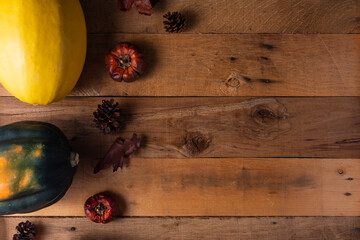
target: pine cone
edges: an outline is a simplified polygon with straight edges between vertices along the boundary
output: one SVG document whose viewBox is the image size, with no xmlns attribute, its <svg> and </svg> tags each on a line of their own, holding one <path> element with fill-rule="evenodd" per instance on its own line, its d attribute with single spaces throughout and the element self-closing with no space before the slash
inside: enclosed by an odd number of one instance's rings
<svg viewBox="0 0 360 240">
<path fill-rule="evenodd" d="M 104 134 L 110 134 L 115 133 L 119 131 L 121 126 L 122 126 L 120 116 L 121 109 L 117 106 L 120 105 L 112 99 L 110 101 L 106 100 L 102 100 L 102 105 L 98 105 L 98 107 L 97 111 L 93 113 L 94 117 L 95 126 L 101 130 Z"/>
<path fill-rule="evenodd" d="M 163 21 L 164 27 L 166 31 L 172 33 L 176 32 L 177 33 L 181 31 L 185 25 L 185 18 L 181 13 L 177 12 L 169 12 L 163 16 L 166 20 L 167 21 Z"/>
<path fill-rule="evenodd" d="M 19 223 L 17 227 L 16 228 L 19 233 L 14 235 L 13 238 L 13 240 L 33 240 L 35 239 L 36 231 L 35 225 L 30 222 L 31 221 L 26 221 L 25 223 L 23 222 Z"/>
</svg>

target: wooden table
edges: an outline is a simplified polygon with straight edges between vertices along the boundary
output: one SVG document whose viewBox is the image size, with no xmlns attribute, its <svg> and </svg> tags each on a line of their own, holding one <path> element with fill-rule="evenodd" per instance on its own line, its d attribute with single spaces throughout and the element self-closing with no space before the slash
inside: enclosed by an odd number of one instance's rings
<svg viewBox="0 0 360 240">
<path fill-rule="evenodd" d="M 360 155 L 360 5 L 358 0 L 252 0 L 164 0 L 157 4 L 151 17 L 138 15 L 135 9 L 126 13 L 117 10 L 115 0 L 83 0 L 83 5 L 88 27 L 88 54 L 82 77 L 71 95 L 64 100 L 47 106 L 33 106 L 18 101 L 1 87 L 0 92 L 0 125 L 22 120 L 39 120 L 56 124 L 65 132 L 73 147 L 80 153 L 81 161 L 72 186 L 64 198 L 53 206 L 30 214 L 0 218 L 0 240 L 11 239 L 18 222 L 29 219 L 38 226 L 40 240 L 53 239 L 70 240 L 161 239 L 360 239 Z M 108 169 L 94 176 L 92 169 L 117 136 L 102 135 L 92 124 L 92 113 L 103 100 L 111 98 L 119 102 L 126 120 L 126 127 L 118 136 L 129 137 L 135 132 L 146 137 L 145 147 L 132 157 L 123 170 L 115 173 Z M 145 75 L 138 81 L 131 83 L 116 83 L 105 73 L 104 56 L 117 42 L 130 41 L 143 50 L 148 64 Z M 112 191 L 121 197 L 124 216 L 106 225 L 92 223 L 84 217 L 83 202 L 91 195 L 104 190 Z M 188 20 L 187 30 L 181 34 L 165 34 L 162 24 L 162 15 L 168 11 L 181 11 Z"/>
</svg>

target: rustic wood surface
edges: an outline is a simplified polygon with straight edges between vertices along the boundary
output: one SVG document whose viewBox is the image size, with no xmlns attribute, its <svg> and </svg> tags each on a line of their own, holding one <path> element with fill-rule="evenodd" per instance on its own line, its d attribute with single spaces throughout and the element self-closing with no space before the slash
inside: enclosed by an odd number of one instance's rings
<svg viewBox="0 0 360 240">
<path fill-rule="evenodd" d="M 158 34 L 94 34 L 89 36 L 87 61 L 81 79 L 71 95 L 76 96 L 360 96 L 360 70 L 359 66 L 360 52 L 360 35 L 262 35 L 224 34 L 206 35 L 186 34 L 182 35 Z M 148 64 L 144 76 L 138 81 L 129 84 L 125 83 L 118 83 L 112 80 L 105 70 L 104 57 L 117 42 L 130 41 L 144 50 L 145 60 Z M 0 92 L 0 96 L 11 96 L 2 86 Z"/>
<path fill-rule="evenodd" d="M 53 123 L 62 129 L 83 158 L 102 158 L 114 140 L 116 136 L 129 137 L 135 132 L 144 136 L 144 146 L 139 153 L 139 157 L 148 158 L 225 157 L 334 157 L 339 158 L 360 157 L 360 97 L 340 97 L 336 98 L 326 97 L 298 98 L 246 98 L 236 97 L 228 98 L 224 97 L 170 98 L 114 98 L 123 110 L 123 119 L 126 126 L 116 135 L 104 135 L 94 126 L 92 114 L 100 103 L 103 98 L 88 97 L 69 97 L 64 100 L 49 106 L 30 106 L 11 97 L 0 97 L 0 125 L 23 120 L 38 120 Z"/>
<path fill-rule="evenodd" d="M 126 13 L 116 9 L 116 0 L 80 0 L 83 6 L 88 28 L 88 55 L 83 73 L 71 96 L 60 102 L 45 106 L 33 106 L 17 101 L 0 85 L 0 125 L 22 120 L 36 120 L 54 123 L 63 130 L 82 158 L 72 186 L 64 198 L 51 207 L 30 214 L 0 217 L 0 240 L 12 239 L 17 223 L 29 219 L 39 227 L 39 239 L 103 240 L 124 239 L 360 239 L 360 127 L 360 0 L 253 0 L 207 0 L 201 1 L 179 0 L 162 0 L 155 6 L 153 17 L 140 16 L 135 8 Z M 134 43 L 143 51 L 147 65 L 145 73 L 138 81 L 129 84 L 113 82 L 104 70 L 104 56 L 115 44 L 124 41 Z M 124 170 L 114 173 L 108 168 L 96 175 L 92 173 L 93 168 L 117 136 L 130 137 L 133 132 L 143 135 L 144 147 L 127 162 Z M 120 199 L 123 217 L 108 225 L 95 224 L 83 217 L 83 202 L 91 195 L 104 190 L 113 192 Z M 112 98 L 119 101 L 125 126 L 118 135 L 103 136 L 92 124 L 92 114 L 101 100 Z M 169 11 L 180 11 L 187 19 L 187 28 L 182 34 L 166 34 L 163 28 L 162 15 Z"/>
<path fill-rule="evenodd" d="M 275 240 L 284 239 L 301 240 L 338 239 L 360 239 L 360 219 L 355 217 L 274 217 L 242 218 L 224 217 L 220 218 L 214 217 L 190 218 L 159 218 L 155 217 L 149 218 L 121 218 L 110 224 L 105 225 L 101 225 L 93 223 L 84 218 L 24 218 L 10 217 L 12 218 L 0 219 L 0 239 L 11 239 L 12 235 L 16 233 L 14 226 L 19 222 L 28 219 L 36 224 L 39 229 L 39 239 L 54 239 L 54 235 L 57 239 L 68 240 L 123 240 L 172 239 L 176 240 L 193 239 L 242 239 L 253 240 L 260 239 Z"/>
<path fill-rule="evenodd" d="M 287 0 L 205 0 L 198 1 L 186 0 L 160 0 L 154 8 L 154 14 L 150 17 L 137 15 L 136 7 L 125 14 L 117 9 L 117 0 L 81 0 L 84 10 L 87 22 L 88 31 L 91 33 L 105 32 L 110 33 L 116 32 L 133 33 L 165 33 L 162 24 L 164 14 L 169 11 L 179 11 L 184 14 L 188 21 L 186 33 L 360 33 L 360 4 L 358 0 L 299 0 L 295 1 Z"/>
<path fill-rule="evenodd" d="M 117 195 L 122 209 L 122 215 L 129 216 L 360 216 L 360 160 L 352 159 L 266 158 L 243 159 L 239 158 L 192 158 L 188 159 L 146 158 L 132 158 L 124 169 L 115 173 L 110 169 L 103 170 L 97 174 L 93 174 L 93 169 L 96 163 L 96 159 L 82 159 L 73 183 L 65 197 L 56 204 L 42 210 L 28 214 L 30 216 L 84 216 L 83 205 L 87 198 L 100 191 L 108 191 Z"/>
</svg>

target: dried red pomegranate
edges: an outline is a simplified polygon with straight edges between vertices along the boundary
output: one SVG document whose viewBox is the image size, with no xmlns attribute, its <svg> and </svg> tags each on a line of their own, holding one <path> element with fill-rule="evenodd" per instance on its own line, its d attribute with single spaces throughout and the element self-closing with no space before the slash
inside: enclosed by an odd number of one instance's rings
<svg viewBox="0 0 360 240">
<path fill-rule="evenodd" d="M 143 70 L 143 61 L 142 54 L 132 45 L 128 43 L 120 43 L 113 49 L 109 52 L 105 59 L 106 66 L 106 70 L 115 81 L 121 82 L 122 80 L 126 82 L 131 82 L 138 78 L 142 74 Z"/>
<path fill-rule="evenodd" d="M 86 217 L 93 221 L 93 222 L 100 223 L 105 223 L 103 224 L 110 222 L 115 218 L 119 211 L 119 207 L 117 202 L 115 198 L 110 195 L 109 193 L 103 192 L 101 193 L 96 194 L 93 196 L 89 197 L 85 203 L 84 208 Z"/>
</svg>

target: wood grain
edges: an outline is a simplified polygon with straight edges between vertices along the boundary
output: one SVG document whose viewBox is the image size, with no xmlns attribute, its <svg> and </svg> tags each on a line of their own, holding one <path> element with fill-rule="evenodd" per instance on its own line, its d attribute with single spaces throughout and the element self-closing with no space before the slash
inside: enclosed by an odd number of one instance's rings
<svg viewBox="0 0 360 240">
<path fill-rule="evenodd" d="M 123 12 L 118 10 L 116 0 L 82 0 L 82 2 L 87 22 L 88 31 L 92 33 L 107 32 L 148 33 L 164 33 L 162 21 L 162 16 L 168 11 L 179 11 L 185 15 L 187 19 L 187 28 L 185 33 L 360 33 L 360 5 L 358 0 L 344 0 L 340 1 L 332 0 L 300 0 L 296 1 L 280 0 L 204 0 L 200 1 L 180 0 L 161 0 L 154 8 L 154 13 L 151 17 L 139 15 L 135 8 L 128 12 Z"/>
<path fill-rule="evenodd" d="M 308 240 L 331 239 L 356 240 L 360 238 L 360 217 L 289 217 L 227 218 L 219 218 L 215 217 L 205 218 L 122 218 L 105 225 L 95 224 L 84 218 L 26 218 L 8 217 L 6 218 L 0 218 L 0 239 L 12 239 L 12 235 L 16 233 L 15 227 L 19 222 L 29 220 L 35 224 L 39 229 L 38 238 L 42 240 L 58 239 L 85 240 L 120 240 L 171 239 L 177 240 L 184 239 L 245 239 L 249 240 L 256 239 L 279 240 L 297 240 L 304 239 Z"/>
<path fill-rule="evenodd" d="M 89 34 L 87 59 L 83 73 L 71 96 L 60 102 L 47 106 L 32 106 L 15 100 L 0 84 L 0 125 L 23 120 L 47 121 L 60 127 L 70 139 L 71 144 L 80 154 L 80 164 L 72 186 L 64 198 L 51 207 L 29 214 L 0 217 L 0 239 L 11 239 L 19 222 L 29 219 L 37 225 L 40 239 L 104 240 L 121 239 L 341 239 L 360 239 L 360 84 L 360 35 L 343 33 L 360 33 L 360 0 L 253 0 L 204 0 L 200 1 L 180 0 L 161 0 L 154 8 L 154 14 L 150 17 L 139 15 L 136 10 L 122 12 L 116 8 L 116 0 L 80 0 L 83 6 Z M 124 41 L 132 42 L 143 51 L 147 65 L 145 73 L 139 81 L 130 84 L 113 82 L 104 70 L 104 57 L 115 44 Z M 117 136 L 130 137 L 134 131 L 143 136 L 143 148 L 126 162 L 124 170 L 114 173 L 107 168 L 96 175 L 91 172 L 97 161 L 102 157 Z M 118 197 L 123 217 L 107 225 L 95 224 L 84 218 L 83 203 L 89 196 L 102 191 L 109 191 Z M 92 113 L 104 97 L 119 100 L 125 126 L 118 135 L 104 136 L 92 125 Z M 166 34 L 163 28 L 162 15 L 169 11 L 180 11 L 187 19 L 186 30 L 180 34 Z M 279 216 L 311 216 L 307 217 L 283 217 Z"/>
<path fill-rule="evenodd" d="M 279 159 L 207 158 L 175 159 L 161 159 L 139 158 L 133 157 L 122 171 L 114 173 L 109 168 L 93 175 L 94 159 L 81 158 L 79 167 L 72 186 L 63 199 L 48 208 L 27 215 L 34 216 L 84 216 L 83 204 L 88 197 L 98 192 L 105 191 L 112 192 L 118 196 L 124 216 L 360 216 L 360 159 L 295 159 L 283 158 Z"/>
<path fill-rule="evenodd" d="M 84 70 L 81 78 L 71 95 L 76 96 L 360 96 L 360 69 L 359 65 L 360 55 L 360 35 L 221 35 L 192 35 L 121 34 L 103 35 L 89 35 L 88 54 Z M 112 80 L 105 71 L 104 57 L 112 46 L 121 41 L 129 41 L 143 49 L 147 65 L 145 75 L 139 80 L 132 83 L 119 83 Z M 11 96 L 6 90 L 0 87 L 0 96 Z"/>
<path fill-rule="evenodd" d="M 130 137 L 135 132 L 144 137 L 144 148 L 139 152 L 138 157 L 155 158 L 220 157 L 293 157 L 356 158 L 360 157 L 360 98 L 356 97 L 286 98 L 243 98 L 239 97 L 229 98 L 224 97 L 164 98 L 114 98 L 120 105 L 125 126 L 117 135 L 104 135 L 94 126 L 92 113 L 97 109 L 103 98 L 88 97 L 69 97 L 64 100 L 49 106 L 34 106 L 20 102 L 12 97 L 0 97 L 0 125 L 25 120 L 33 120 L 50 122 L 60 127 L 70 139 L 73 146 L 83 158 L 102 158 L 117 136 Z"/>
</svg>

